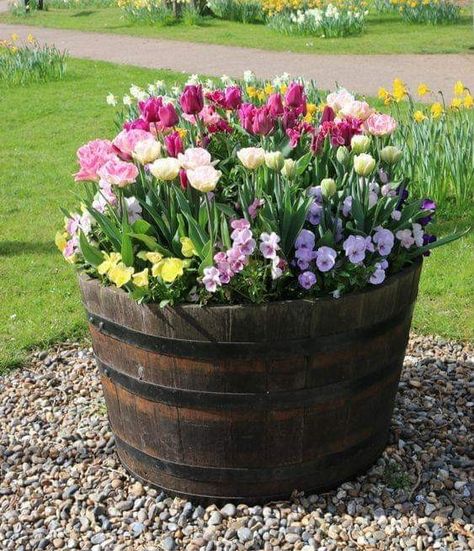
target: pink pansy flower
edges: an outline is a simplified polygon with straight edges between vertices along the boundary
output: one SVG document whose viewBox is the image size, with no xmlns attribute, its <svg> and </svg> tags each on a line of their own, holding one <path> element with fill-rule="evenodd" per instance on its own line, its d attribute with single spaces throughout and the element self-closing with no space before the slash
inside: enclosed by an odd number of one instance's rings
<svg viewBox="0 0 474 551">
<path fill-rule="evenodd" d="M 415 242 L 415 240 L 410 229 L 405 229 L 403 230 L 399 230 L 396 234 L 396 238 L 401 242 L 401 246 L 407 249 L 409 249 Z"/>
<path fill-rule="evenodd" d="M 139 173 L 137 168 L 134 164 L 118 160 L 113 160 L 107 162 L 99 171 L 99 177 L 112 186 L 124 187 L 129 184 L 134 183 Z"/>
<path fill-rule="evenodd" d="M 273 259 L 277 256 L 277 252 L 279 248 L 280 237 L 274 232 L 269 233 L 263 232 L 260 237 L 261 243 L 259 247 L 260 251 L 265 259 Z"/>
<path fill-rule="evenodd" d="M 154 139 L 153 133 L 140 129 L 132 129 L 130 130 L 122 130 L 115 138 L 112 143 L 120 157 L 124 160 L 131 160 L 133 151 L 134 151 L 136 145 L 141 141 Z"/>
<path fill-rule="evenodd" d="M 77 154 L 78 161 L 81 169 L 75 174 L 75 181 L 98 180 L 98 170 L 109 160 L 116 158 L 115 152 L 111 142 L 108 140 L 102 140 L 98 139 L 90 142 L 78 149 Z"/>
<path fill-rule="evenodd" d="M 212 293 L 216 292 L 217 288 L 221 286 L 221 283 L 219 275 L 219 270 L 215 267 L 208 267 L 204 269 L 204 276 L 202 280 L 203 284 L 204 284 L 207 291 Z"/>
<path fill-rule="evenodd" d="M 387 114 L 375 113 L 370 115 L 365 122 L 365 128 L 370 135 L 379 136 L 386 136 L 391 134 L 395 131 L 397 127 L 397 123 L 395 119 Z"/>
</svg>

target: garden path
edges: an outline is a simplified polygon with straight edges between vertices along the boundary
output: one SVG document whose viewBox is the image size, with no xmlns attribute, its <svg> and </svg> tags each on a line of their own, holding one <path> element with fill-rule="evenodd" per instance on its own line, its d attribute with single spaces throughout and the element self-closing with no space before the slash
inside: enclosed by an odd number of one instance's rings
<svg viewBox="0 0 474 551">
<path fill-rule="evenodd" d="M 224 74 L 234 77 L 241 77 L 244 70 L 251 69 L 260 77 L 268 78 L 286 71 L 293 75 L 298 75 L 315 80 L 318 86 L 325 89 L 333 88 L 336 83 L 364 94 L 376 94 L 379 85 L 389 87 L 394 77 L 402 78 L 413 90 L 421 82 L 427 82 L 434 91 L 441 90 L 451 98 L 453 83 L 461 78 L 465 85 L 474 90 L 474 55 L 468 54 L 365 55 L 323 55 L 276 52 L 236 47 L 144 38 L 109 34 L 91 33 L 78 31 L 15 25 L 0 24 L 0 38 L 8 38 L 13 32 L 23 37 L 31 32 L 40 42 L 53 43 L 60 49 L 66 49 L 72 56 L 152 68 L 157 68 L 216 76 Z M 0 0 L 0 9 L 5 1 Z"/>
<path fill-rule="evenodd" d="M 9 8 L 8 4 L 8 0 L 0 0 L 0 13 L 5 12 L 7 12 Z"/>
</svg>

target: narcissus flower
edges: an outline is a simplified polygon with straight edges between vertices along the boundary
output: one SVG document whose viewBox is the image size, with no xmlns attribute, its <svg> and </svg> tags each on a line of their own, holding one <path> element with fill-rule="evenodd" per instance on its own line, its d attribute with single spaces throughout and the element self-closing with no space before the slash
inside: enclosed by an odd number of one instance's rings
<svg viewBox="0 0 474 551">
<path fill-rule="evenodd" d="M 429 93 L 430 91 L 429 87 L 425 83 L 421 83 L 418 85 L 417 92 L 420 97 L 422 97 Z"/>
<path fill-rule="evenodd" d="M 413 116 L 414 120 L 418 123 L 420 123 L 426 119 L 427 118 L 425 114 L 420 110 L 416 110 L 418 111 L 415 111 Z"/>
<path fill-rule="evenodd" d="M 458 96 L 464 95 L 465 87 L 462 81 L 459 80 L 455 82 L 454 89 L 454 94 Z"/>
<path fill-rule="evenodd" d="M 444 111 L 442 104 L 438 102 L 436 102 L 431 105 L 431 114 L 434 119 L 440 118 Z"/>
</svg>

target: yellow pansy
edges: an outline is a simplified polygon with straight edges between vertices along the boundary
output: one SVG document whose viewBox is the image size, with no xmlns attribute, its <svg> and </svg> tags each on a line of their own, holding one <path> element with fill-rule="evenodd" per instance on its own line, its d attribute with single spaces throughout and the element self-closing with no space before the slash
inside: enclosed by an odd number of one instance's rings
<svg viewBox="0 0 474 551">
<path fill-rule="evenodd" d="M 132 275 L 134 271 L 133 267 L 127 267 L 124 263 L 120 262 L 108 270 L 107 276 L 116 286 L 120 288 L 131 280 Z"/>
<path fill-rule="evenodd" d="M 183 255 L 187 258 L 189 258 L 196 255 L 198 253 L 197 252 L 192 241 L 189 237 L 182 237 L 180 240 L 182 246 L 181 251 Z"/>
<path fill-rule="evenodd" d="M 256 97 L 257 95 L 257 89 L 253 86 L 247 86 L 246 91 L 249 97 L 252 98 Z"/>
<path fill-rule="evenodd" d="M 149 274 L 149 270 L 146 267 L 143 271 L 135 273 L 132 277 L 133 279 L 133 283 L 138 287 L 148 287 L 149 282 L 148 278 Z"/>
<path fill-rule="evenodd" d="M 443 107 L 440 102 L 436 102 L 432 104 L 431 109 L 431 114 L 433 118 L 440 118 L 443 113 Z"/>
<path fill-rule="evenodd" d="M 463 103 L 464 107 L 468 109 L 474 107 L 474 99 L 472 95 L 471 94 L 467 94 L 464 99 Z"/>
<path fill-rule="evenodd" d="M 55 239 L 55 243 L 58 249 L 62 252 L 63 252 L 66 247 L 67 243 L 66 234 L 62 232 L 58 231 L 56 234 Z"/>
<path fill-rule="evenodd" d="M 152 264 L 156 264 L 160 262 L 163 258 L 163 256 L 161 253 L 157 252 L 146 252 L 145 255 L 146 259 L 152 263 Z"/>
<path fill-rule="evenodd" d="M 105 259 L 97 268 L 98 273 L 102 275 L 106 274 L 113 268 L 121 261 L 121 254 L 119 253 L 113 252 L 109 254 L 104 253 L 104 257 Z"/>
<path fill-rule="evenodd" d="M 426 119 L 427 118 L 423 112 L 419 110 L 418 110 L 414 113 L 413 117 L 416 122 L 419 123 Z"/>
<path fill-rule="evenodd" d="M 458 97 L 456 97 L 452 99 L 450 107 L 454 109 L 459 109 L 462 105 L 462 99 Z"/>
<path fill-rule="evenodd" d="M 459 96 L 463 95 L 464 91 L 465 91 L 465 87 L 462 81 L 458 80 L 454 85 L 454 94 Z"/>
<path fill-rule="evenodd" d="M 420 83 L 418 86 L 417 92 L 420 97 L 422 97 L 431 91 L 430 90 L 426 83 Z"/>
<path fill-rule="evenodd" d="M 184 272 L 184 264 L 183 260 L 176 258 L 165 258 L 157 264 L 154 264 L 152 268 L 152 275 L 155 277 L 161 277 L 164 281 L 169 283 L 173 282 L 176 278 L 182 276 Z"/>
</svg>

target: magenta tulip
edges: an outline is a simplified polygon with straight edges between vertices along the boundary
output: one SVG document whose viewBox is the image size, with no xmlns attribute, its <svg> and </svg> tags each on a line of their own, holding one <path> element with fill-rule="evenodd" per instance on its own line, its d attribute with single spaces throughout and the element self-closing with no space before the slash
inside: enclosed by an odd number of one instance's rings
<svg viewBox="0 0 474 551">
<path fill-rule="evenodd" d="M 184 153 L 184 146 L 181 138 L 178 132 L 174 132 L 164 137 L 164 142 L 169 156 L 173 157 L 177 157 L 179 153 Z"/>
<path fill-rule="evenodd" d="M 234 110 L 238 109 L 242 103 L 242 96 L 241 89 L 236 86 L 230 86 L 225 91 L 225 106 L 227 109 Z"/>
<path fill-rule="evenodd" d="M 173 104 L 169 103 L 161 107 L 160 107 L 158 111 L 160 123 L 164 126 L 163 127 L 169 128 L 177 124 L 179 120 L 177 113 Z"/>
<path fill-rule="evenodd" d="M 296 108 L 300 108 L 305 105 L 306 101 L 304 93 L 304 89 L 303 85 L 293 82 L 289 86 L 285 96 L 286 105 L 290 107 Z"/>
<path fill-rule="evenodd" d="M 180 99 L 180 104 L 185 114 L 195 115 L 199 113 L 202 109 L 204 104 L 204 100 L 201 86 L 193 85 L 186 85 Z"/>
<path fill-rule="evenodd" d="M 159 109 L 163 106 L 162 97 L 151 97 L 144 101 L 139 101 L 138 105 L 142 120 L 143 119 L 149 123 L 155 123 L 159 121 Z"/>
<path fill-rule="evenodd" d="M 274 127 L 274 120 L 270 113 L 270 108 L 265 106 L 260 108 L 256 109 L 254 116 L 252 127 L 252 132 L 259 135 L 263 136 L 267 135 L 273 131 Z"/>
<path fill-rule="evenodd" d="M 256 107 L 252 104 L 248 103 L 241 104 L 239 111 L 239 116 L 240 122 L 242 126 L 247 132 L 252 133 L 253 131 L 253 123 L 254 115 L 256 111 Z"/>
<path fill-rule="evenodd" d="M 281 94 L 275 93 L 270 95 L 267 101 L 267 106 L 269 107 L 271 115 L 275 117 L 282 115 L 284 111 Z"/>
</svg>

